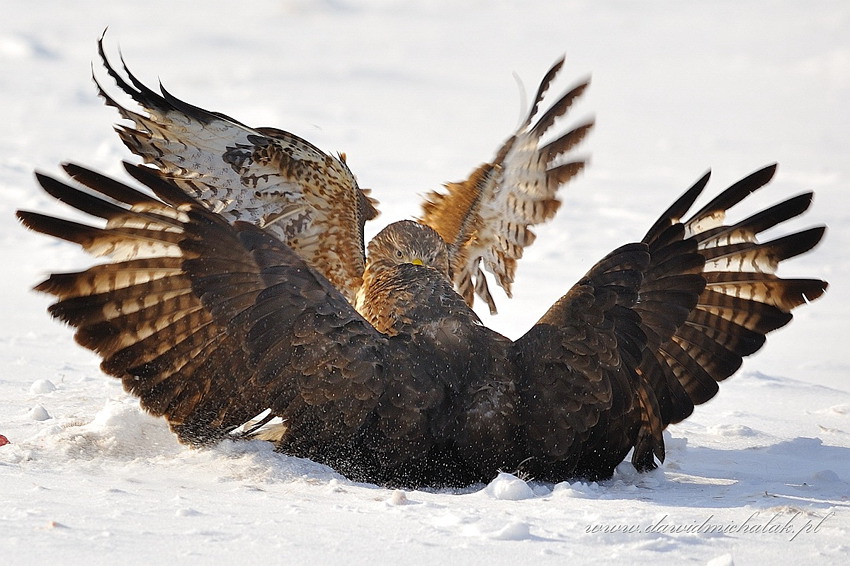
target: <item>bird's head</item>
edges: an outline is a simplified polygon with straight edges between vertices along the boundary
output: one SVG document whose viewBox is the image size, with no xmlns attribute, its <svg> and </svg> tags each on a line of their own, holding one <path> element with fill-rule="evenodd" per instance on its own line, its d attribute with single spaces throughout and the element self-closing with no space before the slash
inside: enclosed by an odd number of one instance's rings
<svg viewBox="0 0 850 566">
<path fill-rule="evenodd" d="M 445 243 L 436 231 L 421 223 L 409 220 L 404 220 L 390 224 L 375 236 L 368 245 L 367 269 L 374 271 L 380 269 L 403 264 L 409 264 L 432 267 L 449 279 L 449 273 L 448 253 Z"/>
</svg>

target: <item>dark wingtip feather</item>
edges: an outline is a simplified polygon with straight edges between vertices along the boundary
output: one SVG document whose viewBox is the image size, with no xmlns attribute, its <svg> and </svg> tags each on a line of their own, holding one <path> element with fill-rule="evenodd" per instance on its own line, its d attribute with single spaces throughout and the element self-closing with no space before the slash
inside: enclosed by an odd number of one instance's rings
<svg viewBox="0 0 850 566">
<path fill-rule="evenodd" d="M 158 94 L 147 86 L 132 73 L 127 64 L 122 54 L 119 49 L 119 55 L 123 70 L 132 84 L 138 91 L 138 98 L 133 97 L 141 103 L 150 105 L 156 108 L 167 108 L 166 101 Z"/>
<path fill-rule="evenodd" d="M 93 236 L 99 229 L 83 224 L 42 214 L 35 212 L 18 210 L 16 213 L 17 218 L 28 228 L 34 231 L 60 239 L 79 244 L 84 245 L 90 242 Z"/>
<path fill-rule="evenodd" d="M 720 211 L 726 211 L 740 202 L 749 195 L 769 183 L 774 176 L 778 166 L 776 162 L 758 170 L 748 175 L 730 186 L 697 212 L 691 216 L 691 220 L 698 219 L 703 216 L 710 215 L 715 212 Z"/>
<path fill-rule="evenodd" d="M 757 234 L 800 215 L 810 207 L 813 199 L 813 192 L 807 192 L 791 198 L 779 203 L 753 215 L 734 226 L 730 227 L 731 230 L 743 227 L 750 229 L 753 233 Z"/>
<path fill-rule="evenodd" d="M 138 102 L 143 102 L 142 93 L 133 89 L 116 70 L 109 60 L 105 52 L 104 41 L 106 30 L 98 41 L 98 53 L 102 63 L 108 74 L 115 82 L 120 89 Z M 99 84 L 98 86 L 109 104 L 111 98 L 107 96 Z M 112 99 L 113 106 L 117 106 Z M 96 85 L 97 80 L 95 79 Z"/>
<path fill-rule="evenodd" d="M 124 161 L 123 165 L 126 171 L 135 179 L 149 188 L 160 198 L 174 206 L 186 204 L 196 204 L 196 201 L 183 191 L 163 178 L 158 171 L 143 165 L 134 164 Z"/>
<path fill-rule="evenodd" d="M 793 308 L 815 300 L 824 294 L 828 287 L 828 282 L 816 279 L 789 279 L 783 281 L 784 300 Z"/>
<path fill-rule="evenodd" d="M 532 135 L 539 138 L 547 132 L 557 118 L 565 114 L 576 100 L 580 98 L 589 85 L 589 78 L 571 89 L 555 102 L 540 118 L 534 126 L 532 130 Z"/>
<path fill-rule="evenodd" d="M 824 294 L 829 287 L 829 283 L 825 281 L 821 280 L 815 280 L 815 284 L 807 289 L 803 294 L 804 299 L 808 302 L 815 300 Z"/>
<path fill-rule="evenodd" d="M 98 52 L 104 67 L 109 75 L 120 89 L 139 104 L 146 108 L 162 111 L 167 111 L 171 109 L 167 100 L 148 87 L 131 72 L 119 48 L 119 60 L 129 82 L 121 75 L 110 61 L 106 55 L 103 43 L 103 36 L 98 42 Z M 92 73 L 100 95 L 105 99 L 107 104 L 116 108 L 123 113 L 125 109 L 110 96 L 106 92 Z"/>
<path fill-rule="evenodd" d="M 35 231 L 39 231 L 35 226 L 38 224 L 39 218 L 45 216 L 39 213 L 31 211 L 21 210 L 17 210 L 15 215 L 18 220 L 27 228 Z"/>
<path fill-rule="evenodd" d="M 642 241 L 649 243 L 653 242 L 660 234 L 661 232 L 672 224 L 678 222 L 690 208 L 705 188 L 711 176 L 711 171 L 709 170 L 675 201 L 668 209 L 663 212 L 655 223 L 647 232 Z"/>
<path fill-rule="evenodd" d="M 818 226 L 785 236 L 764 244 L 776 247 L 779 253 L 779 260 L 783 261 L 803 254 L 813 249 L 822 239 L 826 230 L 826 226 Z"/>
<path fill-rule="evenodd" d="M 71 178 L 85 186 L 115 200 L 129 205 L 159 203 L 150 196 L 109 177 L 82 166 L 72 163 L 63 163 L 62 168 Z"/>
<path fill-rule="evenodd" d="M 552 82 L 563 66 L 565 61 L 565 55 L 562 55 L 547 72 L 541 82 L 536 93 L 534 102 L 531 107 L 525 121 L 520 129 L 523 129 L 529 125 L 536 115 L 539 109 L 539 105 Z"/>
<path fill-rule="evenodd" d="M 550 142 L 539 151 L 544 155 L 547 162 L 552 162 L 561 155 L 565 153 L 580 143 L 595 125 L 595 121 L 593 118 L 567 132 L 563 135 Z"/>
<path fill-rule="evenodd" d="M 43 173 L 35 172 L 37 181 L 48 194 L 60 201 L 76 209 L 96 217 L 107 219 L 124 211 L 122 207 L 82 191 Z"/>
<path fill-rule="evenodd" d="M 237 120 L 229 116 L 222 113 L 210 111 L 183 101 L 170 93 L 165 88 L 160 81 L 159 87 L 164 101 L 172 108 L 204 124 L 208 124 L 219 119 L 224 120 L 243 127 L 249 127 Z"/>
</svg>

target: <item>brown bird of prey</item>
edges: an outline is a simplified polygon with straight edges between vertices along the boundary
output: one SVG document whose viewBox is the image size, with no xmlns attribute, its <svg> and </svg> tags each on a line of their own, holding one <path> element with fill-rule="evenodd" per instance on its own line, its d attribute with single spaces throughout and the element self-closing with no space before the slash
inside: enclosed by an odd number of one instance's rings
<svg viewBox="0 0 850 566">
<path fill-rule="evenodd" d="M 823 294 L 827 284 L 817 279 L 781 279 L 774 274 L 780 262 L 814 248 L 826 230 L 819 226 L 760 243 L 757 235 L 803 213 L 811 203 L 811 192 L 792 198 L 737 222 L 726 224 L 726 211 L 771 180 L 775 166 L 763 168 L 729 187 L 691 215 L 687 213 L 708 182 L 707 173 L 668 208 L 641 239 L 610 252 L 559 299 L 525 335 L 513 341 L 483 326 L 470 307 L 474 290 L 493 307 L 479 267 L 481 261 L 508 291 L 518 256 L 533 237 L 527 226 L 551 218 L 558 204 L 554 192 L 581 167 L 581 162 L 562 163 L 560 156 L 584 137 L 587 123 L 542 146 L 539 139 L 585 87 L 572 89 L 531 124 L 560 62 L 544 78 L 527 119 L 490 162 L 478 167 L 469 178 L 429 197 L 422 220 L 393 223 L 371 240 L 364 260 L 362 223 L 375 215 L 374 203 L 359 189 L 343 158 L 331 157 L 287 131 L 251 127 L 148 89 L 125 68 L 129 84 L 106 62 L 108 71 L 143 108 L 144 114 L 128 111 L 100 91 L 134 125 L 117 130 L 127 145 L 155 167 L 125 164 L 129 174 L 145 188 L 141 190 L 77 165 L 63 166 L 76 185 L 37 173 L 39 184 L 57 200 L 106 223 L 97 227 L 21 210 L 17 216 L 31 229 L 75 243 L 108 261 L 77 273 L 54 274 L 35 288 L 58 297 L 49 313 L 76 328 L 76 341 L 103 356 L 102 370 L 118 378 L 150 414 L 164 416 L 182 441 L 196 446 L 229 437 L 260 415 L 281 419 L 275 442 L 282 452 L 328 464 L 352 479 L 397 486 L 458 486 L 491 480 L 499 470 L 517 471 L 541 481 L 607 478 L 630 451 L 637 470 L 650 470 L 665 458 L 662 431 L 714 396 L 721 382 L 765 342 L 765 334 L 790 322 L 792 309 Z"/>
</svg>

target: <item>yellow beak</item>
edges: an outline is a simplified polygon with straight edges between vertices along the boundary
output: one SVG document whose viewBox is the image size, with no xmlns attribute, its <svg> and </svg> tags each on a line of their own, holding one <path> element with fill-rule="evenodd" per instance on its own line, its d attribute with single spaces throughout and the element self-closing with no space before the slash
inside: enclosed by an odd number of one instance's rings
<svg viewBox="0 0 850 566">
<path fill-rule="evenodd" d="M 416 258 L 411 261 L 412 264 L 421 266 L 425 264 L 424 263 L 421 259 L 417 258 Z"/>
</svg>

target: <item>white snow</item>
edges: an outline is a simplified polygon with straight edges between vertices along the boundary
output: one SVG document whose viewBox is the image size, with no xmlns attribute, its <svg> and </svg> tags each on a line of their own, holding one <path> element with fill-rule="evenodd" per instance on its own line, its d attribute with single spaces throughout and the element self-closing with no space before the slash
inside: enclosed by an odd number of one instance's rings
<svg viewBox="0 0 850 566">
<path fill-rule="evenodd" d="M 534 492 L 527 482 L 509 473 L 501 472 L 490 482 L 484 490 L 486 494 L 495 499 L 506 500 L 517 500 L 528 499 L 534 497 Z"/>
<path fill-rule="evenodd" d="M 850 552 L 850 375 L 845 338 L 850 309 L 850 205 L 850 4 L 842 0 L 816 2 L 648 2 L 429 0 L 297 0 L 187 3 L 6 0 L 0 32 L 0 251 L 4 272 L 0 280 L 0 434 L 11 442 L 0 446 L 0 561 L 4 564 L 436 564 L 676 563 L 680 564 L 845 563 Z M 667 431 L 667 464 L 646 475 L 623 463 L 610 482 L 549 485 L 501 474 L 491 484 L 453 492 L 401 491 L 350 482 L 325 466 L 275 453 L 266 443 L 227 443 L 201 451 L 179 446 L 162 421 L 145 415 L 114 380 L 99 373 L 97 357 L 74 344 L 71 333 L 44 312 L 50 300 L 28 290 L 50 271 L 80 269 L 91 261 L 74 248 L 22 230 L 13 217 L 15 208 L 65 211 L 35 188 L 31 171 L 58 172 L 58 162 L 72 159 L 116 175 L 128 154 L 109 127 L 119 117 L 97 98 L 89 77 L 97 38 L 108 25 L 107 46 L 114 54 L 119 44 L 132 70 L 149 84 L 160 78 L 170 91 L 189 102 L 234 116 L 246 123 L 286 128 L 329 151 L 344 151 L 362 186 L 373 188 L 384 212 L 369 235 L 390 221 L 417 214 L 420 195 L 446 181 L 461 179 L 487 158 L 518 123 L 522 101 L 511 72 L 521 77 L 527 94 L 558 55 L 568 54 L 560 89 L 591 73 L 593 82 L 574 119 L 596 116 L 598 125 L 583 148 L 593 159 L 586 173 L 564 191 L 564 206 L 520 262 L 513 301 L 496 294 L 501 314 L 484 320 L 509 336 L 518 337 L 594 262 L 615 246 L 637 238 L 676 196 L 710 167 L 714 191 L 769 162 L 781 163 L 773 185 L 753 197 L 752 210 L 808 189 L 817 191 L 813 209 L 796 227 L 828 223 L 827 240 L 813 253 L 790 263 L 781 275 L 823 277 L 832 283 L 826 297 L 806 307 L 687 421 Z"/>
<path fill-rule="evenodd" d="M 44 421 L 52 418 L 47 411 L 42 405 L 36 405 L 30 410 L 29 415 L 32 420 L 37 421 Z"/>
<path fill-rule="evenodd" d="M 56 390 L 56 386 L 48 379 L 42 379 L 34 382 L 29 389 L 30 393 L 37 394 L 43 394 L 50 393 Z"/>
</svg>

